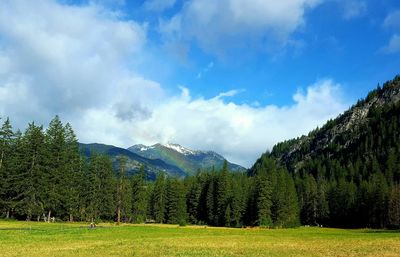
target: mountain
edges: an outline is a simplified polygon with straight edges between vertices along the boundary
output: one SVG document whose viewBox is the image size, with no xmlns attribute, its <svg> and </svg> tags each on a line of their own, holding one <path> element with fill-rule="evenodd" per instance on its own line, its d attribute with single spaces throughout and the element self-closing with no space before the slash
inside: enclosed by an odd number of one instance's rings
<svg viewBox="0 0 400 257">
<path fill-rule="evenodd" d="M 293 178 L 296 188 L 300 213 L 300 220 L 302 224 L 318 225 L 322 224 L 334 227 L 367 227 L 371 228 L 400 227 L 400 94 L 400 77 L 399 76 L 370 92 L 365 99 L 360 100 L 347 111 L 306 135 L 280 143 L 274 146 L 271 152 L 267 152 L 260 157 L 249 171 L 248 175 L 259 177 L 263 174 L 270 174 L 270 181 L 275 181 L 273 175 L 277 169 L 289 171 Z"/>
<path fill-rule="evenodd" d="M 398 151 L 399 133 L 399 127 L 400 77 L 398 76 L 391 81 L 385 83 L 382 87 L 378 86 L 375 90 L 371 91 L 365 99 L 360 100 L 353 106 L 335 119 L 328 121 L 323 127 L 315 129 L 305 136 L 279 143 L 273 147 L 271 153 L 267 153 L 269 156 L 274 158 L 290 170 L 295 172 L 306 168 L 311 165 L 313 160 L 334 160 L 345 166 L 352 162 L 365 162 L 370 163 L 374 158 L 381 162 L 383 167 L 390 150 Z"/>
<path fill-rule="evenodd" d="M 199 170 L 212 169 L 210 168 L 220 169 L 222 166 L 225 158 L 222 156 L 212 151 L 201 151 L 189 149 L 177 144 L 156 144 L 151 146 L 147 146 L 139 144 L 128 148 L 129 151 L 148 159 L 159 159 L 184 171 L 186 174 L 193 175 Z M 228 167 L 231 172 L 244 172 L 247 170 L 241 166 L 228 162 Z"/>
<path fill-rule="evenodd" d="M 95 143 L 91 144 L 86 144 L 80 143 L 79 145 L 81 153 L 88 158 L 94 153 L 108 155 L 116 166 L 118 156 L 123 156 L 127 157 L 128 174 L 131 175 L 139 171 L 140 167 L 144 164 L 146 174 L 149 179 L 153 180 L 160 171 L 170 176 L 175 176 L 182 177 L 195 174 L 198 169 L 210 169 L 213 167 L 217 169 L 221 168 L 224 161 L 224 157 L 212 151 L 195 151 L 188 149 L 176 144 L 168 144 L 166 145 L 158 144 L 151 146 L 137 145 L 133 146 L 128 149 L 121 148 L 109 145 Z M 228 168 L 234 172 L 244 172 L 247 170 L 239 165 L 233 164 L 228 162 Z"/>
<path fill-rule="evenodd" d="M 140 168 L 143 164 L 145 167 L 145 171 L 147 175 L 148 179 L 154 180 L 158 172 L 163 172 L 171 176 L 177 176 L 181 177 L 187 175 L 184 171 L 177 167 L 169 164 L 159 159 L 149 159 L 136 154 L 126 149 L 117 147 L 111 145 L 99 144 L 95 143 L 91 144 L 84 144 L 80 143 L 79 145 L 81 153 L 85 156 L 89 157 L 93 154 L 103 154 L 109 156 L 112 160 L 115 166 L 118 155 L 127 157 L 128 175 L 131 175 L 139 171 Z"/>
</svg>

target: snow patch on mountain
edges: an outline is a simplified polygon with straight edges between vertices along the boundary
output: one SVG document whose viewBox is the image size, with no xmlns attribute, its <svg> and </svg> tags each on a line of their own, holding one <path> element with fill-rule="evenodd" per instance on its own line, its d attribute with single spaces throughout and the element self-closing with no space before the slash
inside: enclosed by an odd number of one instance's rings
<svg viewBox="0 0 400 257">
<path fill-rule="evenodd" d="M 191 150 L 181 146 L 182 145 L 167 143 L 168 144 L 163 144 L 161 145 L 167 148 L 171 149 L 185 155 L 192 155 L 196 154 L 196 151 Z"/>
</svg>

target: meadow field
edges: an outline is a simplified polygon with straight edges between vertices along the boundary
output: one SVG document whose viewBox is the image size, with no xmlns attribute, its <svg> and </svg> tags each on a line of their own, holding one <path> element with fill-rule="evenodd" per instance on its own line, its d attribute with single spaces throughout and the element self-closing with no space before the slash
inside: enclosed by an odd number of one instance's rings
<svg viewBox="0 0 400 257">
<path fill-rule="evenodd" d="M 49 256 L 188 256 L 346 256 L 400 256 L 400 231 L 372 230 L 348 230 L 324 228 L 268 229 L 253 228 L 249 229 L 217 228 L 198 226 L 191 226 L 181 227 L 173 225 L 129 225 L 101 224 L 95 229 L 88 228 L 88 224 L 82 223 L 46 223 L 14 221 L 0 221 L 0 256 L 38 256 L 42 257 Z"/>
</svg>

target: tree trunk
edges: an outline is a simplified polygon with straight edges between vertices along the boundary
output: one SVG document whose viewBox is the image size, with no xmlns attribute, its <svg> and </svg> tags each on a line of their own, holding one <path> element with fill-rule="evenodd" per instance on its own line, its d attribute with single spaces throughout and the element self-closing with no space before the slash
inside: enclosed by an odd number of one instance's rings
<svg viewBox="0 0 400 257">
<path fill-rule="evenodd" d="M 72 222 L 73 222 L 73 214 L 71 212 L 69 216 L 69 221 Z"/>
<path fill-rule="evenodd" d="M 6 213 L 6 219 L 9 219 L 10 217 L 10 210 L 8 209 Z"/>
<path fill-rule="evenodd" d="M 50 223 L 51 214 L 51 210 L 49 210 L 48 214 L 48 218 L 47 222 Z"/>
</svg>

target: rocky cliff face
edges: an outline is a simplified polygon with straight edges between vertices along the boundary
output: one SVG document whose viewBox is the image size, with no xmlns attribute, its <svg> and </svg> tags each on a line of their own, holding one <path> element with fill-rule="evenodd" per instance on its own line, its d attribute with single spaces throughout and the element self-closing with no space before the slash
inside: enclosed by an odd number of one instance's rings
<svg viewBox="0 0 400 257">
<path fill-rule="evenodd" d="M 342 114 L 333 120 L 329 120 L 323 127 L 315 130 L 304 136 L 277 144 L 272 150 L 271 155 L 281 163 L 287 166 L 291 170 L 297 171 L 301 167 L 303 162 L 318 154 L 325 154 L 329 155 L 335 152 L 347 147 L 363 133 L 359 131 L 363 124 L 368 121 L 368 115 L 371 110 L 382 108 L 386 105 L 397 104 L 400 100 L 400 77 L 398 76 L 393 80 L 385 83 L 383 87 L 379 87 L 369 93 L 365 99 L 358 101 L 358 103 Z"/>
</svg>

